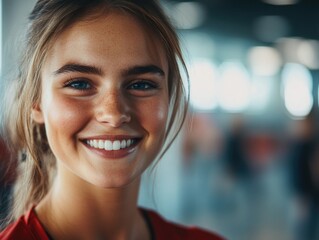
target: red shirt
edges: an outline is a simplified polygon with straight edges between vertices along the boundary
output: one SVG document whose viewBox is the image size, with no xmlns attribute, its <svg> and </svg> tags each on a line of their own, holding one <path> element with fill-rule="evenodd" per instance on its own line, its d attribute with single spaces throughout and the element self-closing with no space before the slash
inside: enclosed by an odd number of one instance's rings
<svg viewBox="0 0 319 240">
<path fill-rule="evenodd" d="M 172 223 L 165 220 L 155 212 L 148 210 L 142 210 L 143 213 L 147 220 L 153 236 L 153 239 L 158 240 L 223 240 L 223 238 L 204 230 L 194 227 L 187 227 Z M 0 239 L 3 240 L 50 240 L 46 232 L 40 222 L 35 213 L 34 208 L 32 208 L 27 214 L 22 216 L 15 222 L 7 227 L 4 231 L 0 233 Z"/>
</svg>

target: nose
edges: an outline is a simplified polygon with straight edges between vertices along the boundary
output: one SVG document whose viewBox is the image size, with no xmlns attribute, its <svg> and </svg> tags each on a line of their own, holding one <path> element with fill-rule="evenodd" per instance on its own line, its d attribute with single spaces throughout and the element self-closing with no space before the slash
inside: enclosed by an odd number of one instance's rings
<svg viewBox="0 0 319 240">
<path fill-rule="evenodd" d="M 128 103 L 124 98 L 119 92 L 114 92 L 103 95 L 97 106 L 96 115 L 96 120 L 101 123 L 110 125 L 110 126 L 114 127 L 118 127 L 125 123 L 127 123 L 131 121 L 131 116 L 129 112 L 130 108 Z"/>
</svg>

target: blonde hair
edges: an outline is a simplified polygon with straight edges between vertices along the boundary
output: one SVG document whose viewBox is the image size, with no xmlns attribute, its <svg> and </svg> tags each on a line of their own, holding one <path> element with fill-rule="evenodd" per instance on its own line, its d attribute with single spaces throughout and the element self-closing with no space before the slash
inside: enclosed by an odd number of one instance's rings
<svg viewBox="0 0 319 240">
<path fill-rule="evenodd" d="M 185 118 L 188 102 L 188 95 L 182 80 L 179 65 L 183 67 L 187 75 L 186 67 L 182 55 L 177 35 L 156 0 L 138 0 L 134 1 L 122 0 L 38 0 L 30 16 L 30 24 L 26 41 L 26 48 L 21 62 L 18 79 L 13 83 L 15 91 L 13 109 L 7 114 L 7 124 L 12 144 L 20 156 L 18 177 L 15 188 L 11 220 L 15 220 L 31 206 L 37 204 L 46 195 L 50 188 L 55 168 L 55 159 L 48 144 L 43 125 L 36 124 L 31 117 L 31 108 L 40 101 L 41 91 L 41 81 L 40 74 L 48 52 L 57 37 L 74 22 L 101 9 L 122 11 L 130 14 L 137 18 L 157 36 L 165 50 L 169 67 L 169 74 L 170 118 L 167 126 L 166 141 L 158 156 L 161 158 L 173 141 L 180 130 Z"/>
</svg>

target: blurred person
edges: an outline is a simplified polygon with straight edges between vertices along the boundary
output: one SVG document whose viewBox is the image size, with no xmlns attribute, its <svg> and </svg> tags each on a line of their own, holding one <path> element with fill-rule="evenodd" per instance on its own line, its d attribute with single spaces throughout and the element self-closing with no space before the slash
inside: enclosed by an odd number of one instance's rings
<svg viewBox="0 0 319 240">
<path fill-rule="evenodd" d="M 246 181 L 250 177 L 251 173 L 251 167 L 248 161 L 245 151 L 244 147 L 245 135 L 244 123 L 241 117 L 238 116 L 233 118 L 231 127 L 225 139 L 223 154 L 223 158 L 225 163 L 226 172 L 232 181 Z"/>
<path fill-rule="evenodd" d="M 183 130 L 183 153 L 181 191 L 183 201 L 181 204 L 181 210 L 183 217 L 189 221 L 192 221 L 212 214 L 208 210 L 211 208 L 214 182 L 216 176 L 215 171 L 219 171 L 217 161 L 220 149 L 221 139 L 219 130 L 212 116 L 208 113 L 193 112 L 188 114 L 187 121 Z M 209 216 L 212 218 L 215 216 Z"/>
<path fill-rule="evenodd" d="M 160 159 L 175 138 L 184 120 L 187 106 L 187 100 L 178 65 L 184 63 L 176 34 L 156 0 L 139 0 L 135 1 L 119 0 L 38 0 L 31 14 L 26 50 L 22 62 L 18 79 L 14 84 L 16 90 L 15 101 L 7 115 L 11 127 L 9 131 L 17 151 L 25 157 L 19 163 L 19 171 L 15 191 L 11 222 L 0 235 L 0 239 L 153 239 L 176 239 L 217 240 L 221 238 L 214 234 L 195 227 L 188 227 L 169 222 L 155 212 L 137 207 L 137 201 L 141 175 L 156 159 Z"/>
<path fill-rule="evenodd" d="M 222 157 L 224 174 L 224 195 L 225 195 L 223 203 L 224 214 L 227 214 L 232 224 L 232 228 L 231 231 L 233 236 L 241 236 L 241 239 L 251 239 L 251 219 L 254 218 L 254 222 L 256 222 L 259 216 L 251 210 L 254 209 L 256 205 L 254 201 L 256 200 L 255 191 L 256 187 L 252 180 L 251 166 L 245 148 L 246 134 L 245 123 L 242 116 L 237 115 L 232 118 L 228 132 L 226 132 L 223 147 Z"/>
<path fill-rule="evenodd" d="M 291 182 L 297 205 L 297 231 L 296 236 L 298 240 L 315 240 L 319 239 L 318 231 L 319 223 L 319 178 L 318 180 L 319 172 L 319 143 L 318 138 L 316 135 L 316 120 L 313 112 L 311 112 L 305 119 L 297 121 L 297 125 L 293 142 L 291 146 L 291 155 L 290 159 L 292 168 L 291 171 Z"/>
<path fill-rule="evenodd" d="M 194 112 L 188 114 L 186 126 L 188 127 L 184 129 L 183 142 L 183 156 L 184 162 L 186 166 L 192 161 L 192 154 L 197 152 L 209 158 L 219 153 L 221 141 L 220 132 L 213 118 L 207 113 L 202 113 Z"/>
</svg>

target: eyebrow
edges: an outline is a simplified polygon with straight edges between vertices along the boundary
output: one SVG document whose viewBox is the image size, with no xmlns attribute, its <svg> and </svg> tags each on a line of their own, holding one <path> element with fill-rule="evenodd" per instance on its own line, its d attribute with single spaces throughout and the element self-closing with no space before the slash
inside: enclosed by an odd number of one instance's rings
<svg viewBox="0 0 319 240">
<path fill-rule="evenodd" d="M 66 73 L 75 72 L 91 74 L 99 75 L 103 75 L 103 73 L 102 69 L 98 67 L 80 64 L 75 63 L 71 63 L 69 64 L 63 65 L 62 67 L 55 71 L 54 70 L 54 75 L 58 75 Z M 155 65 L 146 65 L 144 66 L 134 66 L 124 70 L 122 74 L 125 76 L 137 75 L 150 73 L 151 74 L 156 74 L 161 76 L 165 76 L 165 74 L 163 70 L 159 67 Z"/>
<path fill-rule="evenodd" d="M 84 65 L 80 64 L 70 63 L 71 64 L 67 64 L 58 69 L 59 70 L 54 71 L 54 75 L 57 75 L 65 73 L 74 72 L 85 73 L 90 74 L 103 75 L 103 73 L 101 69 L 97 67 L 93 66 Z"/>
<path fill-rule="evenodd" d="M 163 70 L 159 67 L 155 65 L 147 65 L 145 66 L 136 66 L 129 68 L 126 70 L 125 70 L 123 75 L 128 76 L 133 75 L 148 74 L 146 73 L 156 74 L 161 76 L 165 76 L 165 74 Z"/>
</svg>

